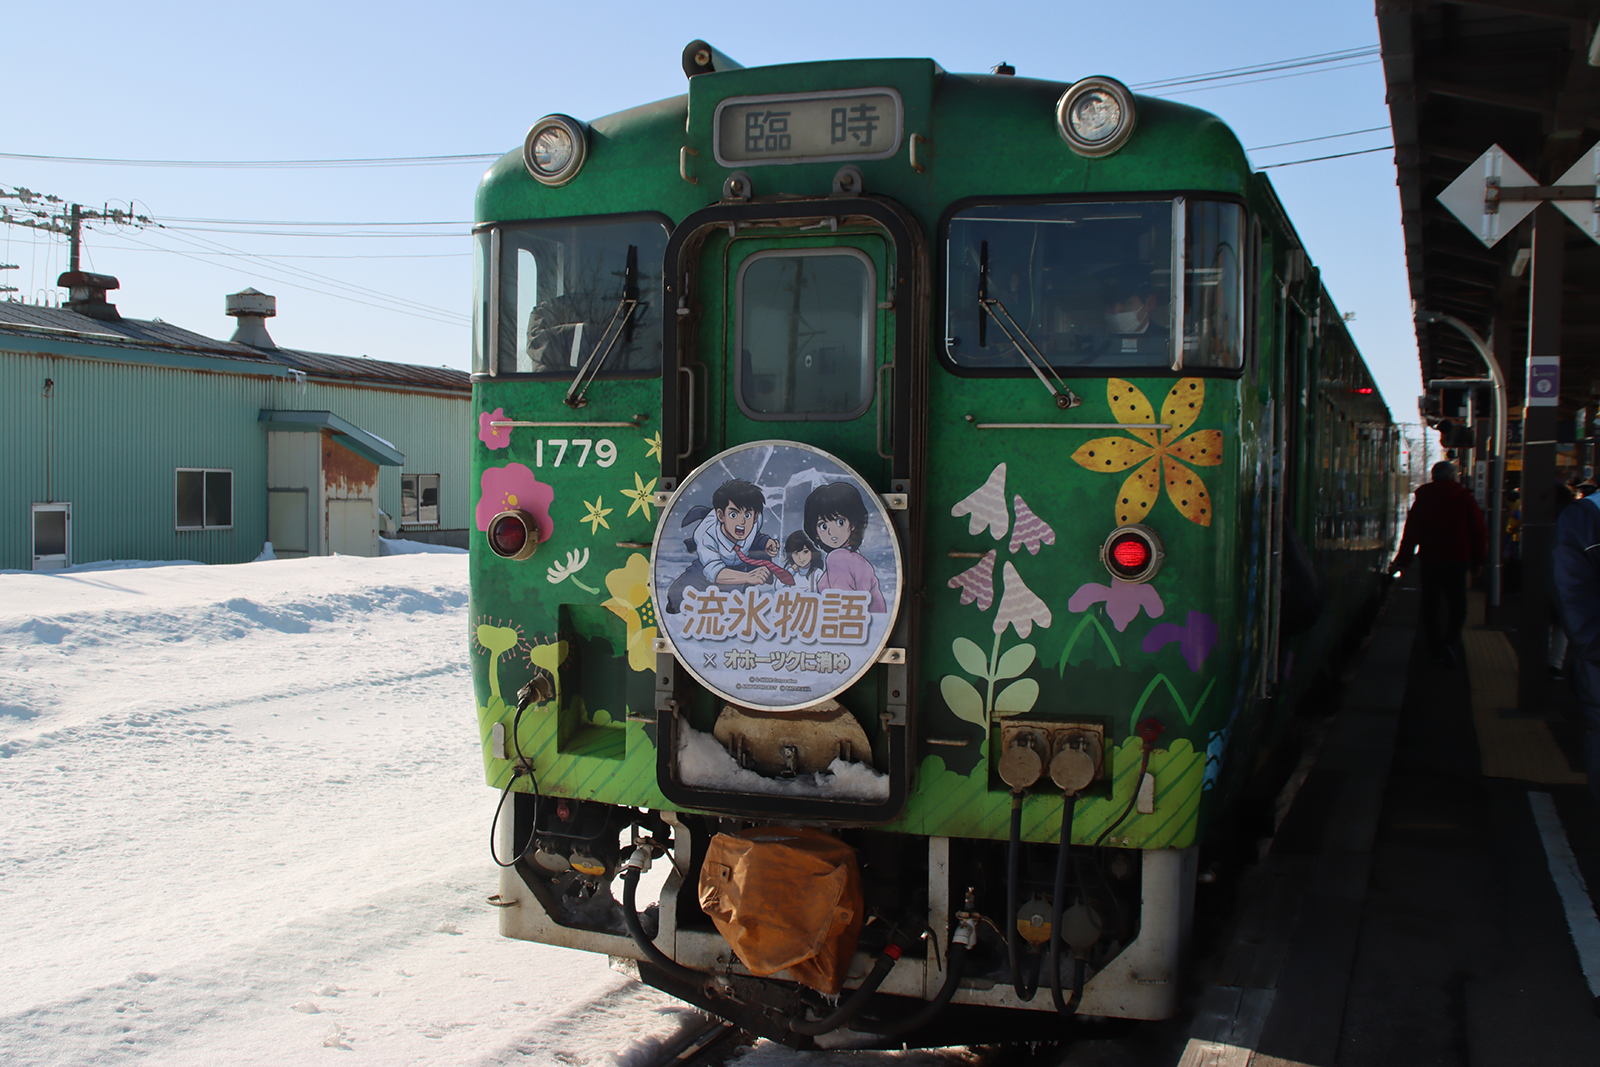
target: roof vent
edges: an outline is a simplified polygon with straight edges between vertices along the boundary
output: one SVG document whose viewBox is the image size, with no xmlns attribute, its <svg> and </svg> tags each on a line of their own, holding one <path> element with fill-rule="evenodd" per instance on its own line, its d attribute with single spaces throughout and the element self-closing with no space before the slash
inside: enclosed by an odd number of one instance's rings
<svg viewBox="0 0 1600 1067">
<path fill-rule="evenodd" d="M 258 348 L 277 348 L 265 327 L 265 319 L 276 315 L 276 301 L 274 296 L 265 294 L 253 288 L 249 288 L 226 297 L 225 313 L 238 319 L 238 325 L 230 341 Z"/>
<path fill-rule="evenodd" d="M 121 319 L 115 305 L 107 303 L 106 292 L 121 287 L 118 279 L 113 276 L 80 271 L 68 271 L 58 277 L 57 285 L 69 289 L 69 300 L 62 305 L 64 309 L 96 319 L 111 321 Z"/>
</svg>

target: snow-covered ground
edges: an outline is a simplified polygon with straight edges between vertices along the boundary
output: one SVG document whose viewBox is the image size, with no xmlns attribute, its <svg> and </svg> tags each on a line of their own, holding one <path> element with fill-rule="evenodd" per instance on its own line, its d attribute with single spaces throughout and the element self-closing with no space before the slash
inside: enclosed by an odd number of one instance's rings
<svg viewBox="0 0 1600 1067">
<path fill-rule="evenodd" d="M 467 557 L 458 553 L 415 553 L 373 559 L 323 558 L 223 566 L 109 566 L 48 575 L 0 572 L 0 1061 L 9 1067 L 38 1064 L 281 1065 L 629 1064 L 682 1023 L 679 1003 L 610 971 L 601 957 L 501 939 L 485 897 L 496 881 L 486 850 L 494 795 L 483 783 L 467 663 Z M 740 1067 L 781 1064 L 970 1062 L 964 1053 L 797 1054 L 763 1043 L 738 1060 Z"/>
</svg>

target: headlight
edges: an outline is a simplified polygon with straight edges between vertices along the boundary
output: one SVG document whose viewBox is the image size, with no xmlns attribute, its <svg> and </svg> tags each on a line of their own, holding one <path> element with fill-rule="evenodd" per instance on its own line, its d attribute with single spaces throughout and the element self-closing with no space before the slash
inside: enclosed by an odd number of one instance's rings
<svg viewBox="0 0 1600 1067">
<path fill-rule="evenodd" d="M 1122 84 L 1114 79 L 1096 76 L 1080 80 L 1067 89 L 1058 102 L 1056 112 L 1058 130 L 1075 153 L 1089 157 L 1097 157 L 1111 154 L 1120 148 L 1132 134 L 1136 121 L 1136 112 L 1131 92 Z"/>
<path fill-rule="evenodd" d="M 523 155 L 526 168 L 532 177 L 547 186 L 560 186 L 570 181 L 582 167 L 586 154 L 586 138 L 584 126 L 576 120 L 564 115 L 550 115 L 533 124 L 525 140 Z"/>
</svg>

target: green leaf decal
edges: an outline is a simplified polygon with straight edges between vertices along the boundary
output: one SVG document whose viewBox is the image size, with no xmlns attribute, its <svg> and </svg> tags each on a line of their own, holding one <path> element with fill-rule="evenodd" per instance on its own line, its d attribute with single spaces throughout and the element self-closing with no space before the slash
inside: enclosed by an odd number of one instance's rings
<svg viewBox="0 0 1600 1067">
<path fill-rule="evenodd" d="M 984 710 L 982 697 L 974 686 L 956 675 L 946 675 L 941 679 L 940 688 L 947 705 L 960 718 L 980 726 L 987 726 L 987 719 Z"/>
<path fill-rule="evenodd" d="M 1039 685 L 1034 679 L 1022 679 L 1005 688 L 995 700 L 995 715 L 1021 714 L 1031 710 L 1038 699 Z"/>
<path fill-rule="evenodd" d="M 1024 643 L 1009 649 L 1000 659 L 995 675 L 995 679 L 1005 679 L 1015 677 L 1022 674 L 1032 665 L 1036 654 L 1034 646 Z"/>
<path fill-rule="evenodd" d="M 953 643 L 952 649 L 959 665 L 968 673 L 980 678 L 988 679 L 988 661 L 982 650 L 975 642 L 963 637 L 957 637 Z"/>
</svg>

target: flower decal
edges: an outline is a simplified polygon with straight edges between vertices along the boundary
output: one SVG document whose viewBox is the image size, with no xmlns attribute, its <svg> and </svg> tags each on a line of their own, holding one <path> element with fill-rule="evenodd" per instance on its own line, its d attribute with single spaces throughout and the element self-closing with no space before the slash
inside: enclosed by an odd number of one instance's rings
<svg viewBox="0 0 1600 1067">
<path fill-rule="evenodd" d="M 951 510 L 952 517 L 969 516 L 968 530 L 971 535 L 977 534 L 987 526 L 991 531 L 993 539 L 1000 540 L 1005 536 L 1010 524 L 1010 518 L 1005 499 L 1006 464 L 1002 462 L 995 467 L 986 482 L 971 494 L 956 503 Z"/>
<path fill-rule="evenodd" d="M 1179 643 L 1180 651 L 1191 672 L 1198 672 L 1202 664 L 1216 646 L 1218 634 L 1216 625 L 1209 615 L 1194 611 L 1189 611 L 1184 627 L 1171 623 L 1162 623 L 1153 628 L 1141 643 L 1141 649 L 1147 653 L 1153 653 L 1175 641 Z"/>
<path fill-rule="evenodd" d="M 657 621 L 650 590 L 650 569 L 645 555 L 633 553 L 623 567 L 607 573 L 605 583 L 611 597 L 602 604 L 626 624 L 626 647 L 629 665 L 635 671 L 654 671 L 656 664 L 653 642 L 657 634 Z"/>
<path fill-rule="evenodd" d="M 1164 605 L 1157 591 L 1147 583 L 1129 583 L 1113 578 L 1109 586 L 1088 582 L 1077 590 L 1069 600 L 1067 609 L 1072 612 L 1083 612 L 1096 603 L 1105 602 L 1108 614 L 1118 631 L 1124 631 L 1142 609 L 1152 618 L 1158 617 L 1164 612 Z"/>
<path fill-rule="evenodd" d="M 647 449 L 647 459 L 661 457 L 662 439 L 660 432 L 656 432 L 651 437 L 646 439 L 645 442 Z"/>
<path fill-rule="evenodd" d="M 491 425 L 497 421 L 507 421 L 503 408 L 498 408 L 491 412 L 480 413 L 480 427 L 478 436 L 488 449 L 495 450 L 507 447 L 510 443 L 510 427 Z"/>
<path fill-rule="evenodd" d="M 989 550 L 975 566 L 948 580 L 948 588 L 960 589 L 960 604 L 976 603 L 981 611 L 987 611 L 993 600 L 993 573 L 997 555 L 996 550 Z"/>
<path fill-rule="evenodd" d="M 574 585 L 592 594 L 598 594 L 599 590 L 587 585 L 574 576 L 589 563 L 589 551 L 586 547 L 581 552 L 574 550 L 567 553 L 565 564 L 559 563 L 547 568 L 547 580 L 552 584 L 557 584 L 570 578 Z"/>
<path fill-rule="evenodd" d="M 648 484 L 644 483 L 641 476 L 638 472 L 634 472 L 635 482 L 635 487 L 631 489 L 625 488 L 621 490 L 622 494 L 633 501 L 629 508 L 626 517 L 630 517 L 637 511 L 642 510 L 646 521 L 652 520 L 651 508 L 654 504 L 654 489 L 658 479 L 652 479 Z"/>
<path fill-rule="evenodd" d="M 487 531 L 489 524 L 495 516 L 507 510 L 520 509 L 532 516 L 538 529 L 541 541 L 549 540 L 554 528 L 549 512 L 554 493 L 553 487 L 539 481 L 532 470 L 522 464 L 512 463 L 505 466 L 485 469 L 481 478 L 481 495 L 475 511 L 476 526 L 481 531 Z"/>
<path fill-rule="evenodd" d="M 589 523 L 591 527 L 591 533 L 596 535 L 600 527 L 611 529 L 605 517 L 615 509 L 601 507 L 603 493 L 593 503 L 582 501 L 588 513 L 579 520 L 580 523 Z"/>
<path fill-rule="evenodd" d="M 1164 481 L 1169 499 L 1185 518 L 1202 526 L 1209 526 L 1212 518 L 1211 500 L 1200 476 L 1190 466 L 1213 466 L 1221 463 L 1223 436 L 1221 430 L 1202 430 L 1183 436 L 1199 415 L 1204 401 L 1204 380 L 1197 378 L 1182 378 L 1173 385 L 1162 406 L 1162 420 L 1169 428 L 1130 429 L 1131 438 L 1096 438 L 1079 447 L 1071 458 L 1086 469 L 1103 473 L 1116 473 L 1136 468 L 1123 482 L 1116 504 L 1118 524 L 1143 521 L 1158 498 Z M 1112 377 L 1108 382 L 1108 399 L 1115 418 L 1123 424 L 1155 423 L 1151 407 L 1142 392 L 1130 382 Z"/>
<path fill-rule="evenodd" d="M 994 633 L 1001 635 L 1008 625 L 1013 626 L 1020 638 L 1028 639 L 1035 623 L 1046 629 L 1051 625 L 1052 614 L 1048 606 L 1028 588 L 1014 566 L 1008 561 L 1003 566 L 1003 590 L 1001 600 L 993 626 Z"/>
<path fill-rule="evenodd" d="M 1055 545 L 1055 534 L 1053 528 L 1031 510 L 1020 495 L 1015 495 L 1013 499 L 1016 518 L 1008 551 L 1014 554 L 1025 545 L 1030 555 L 1037 555 L 1042 544 Z"/>
</svg>

